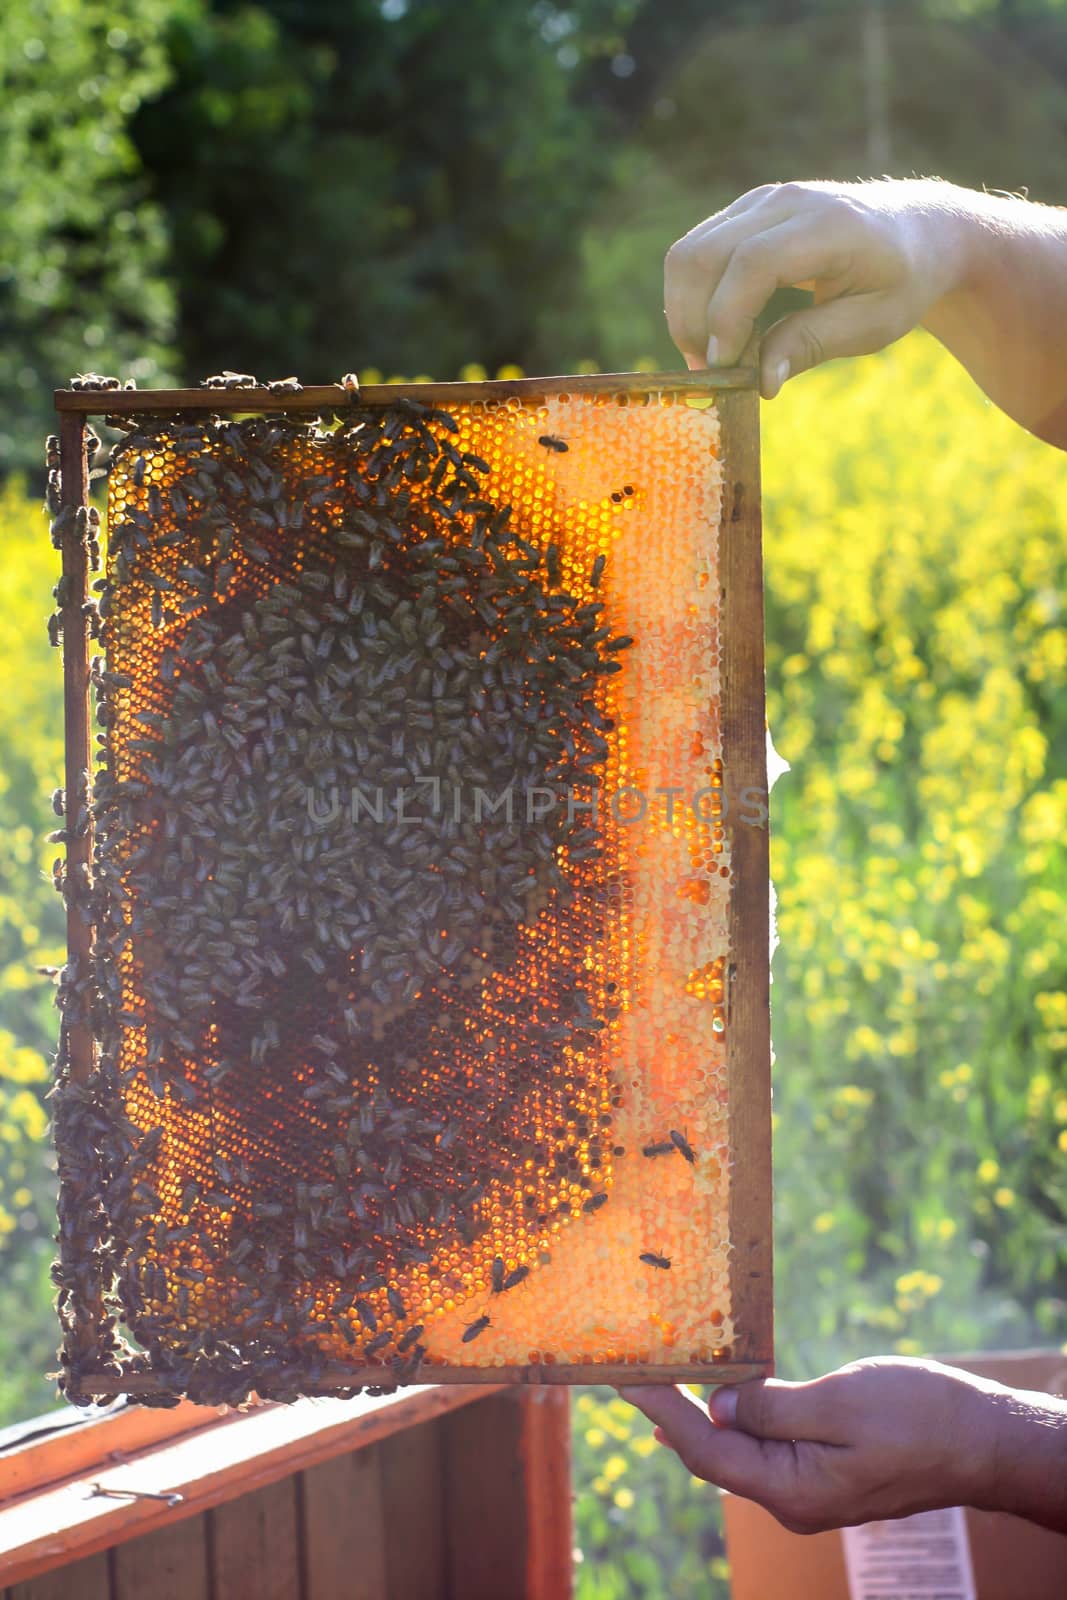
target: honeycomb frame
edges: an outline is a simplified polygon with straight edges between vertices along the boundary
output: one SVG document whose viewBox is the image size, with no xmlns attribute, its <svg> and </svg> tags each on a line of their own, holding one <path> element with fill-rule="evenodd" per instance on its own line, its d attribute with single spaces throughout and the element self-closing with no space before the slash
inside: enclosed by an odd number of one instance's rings
<svg viewBox="0 0 1067 1600">
<path fill-rule="evenodd" d="M 237 1402 L 252 1389 L 266 1398 L 390 1388 L 401 1382 L 726 1382 L 772 1371 L 768 861 L 765 805 L 752 814 L 753 796 L 766 796 L 757 376 L 739 369 L 712 374 L 607 375 L 439 385 L 331 386 L 286 393 L 257 388 L 226 395 L 213 390 L 56 392 L 60 424 L 55 540 L 64 559 L 57 617 L 64 645 L 65 708 L 68 964 L 62 977 L 55 1122 L 60 1181 L 60 1257 L 55 1270 L 64 1332 L 60 1386 L 75 1403 L 125 1393 L 151 1404 L 170 1404 L 181 1393 L 206 1403 Z M 579 1358 L 559 1360 L 549 1339 L 533 1339 L 525 1362 L 493 1348 L 503 1277 L 515 1301 L 550 1253 L 495 1255 L 457 1293 L 450 1311 L 475 1316 L 462 1335 L 453 1315 L 452 1356 L 415 1346 L 423 1360 L 401 1361 L 394 1342 L 389 1365 L 306 1340 L 300 1358 L 213 1360 L 211 1346 L 169 1361 L 166 1341 L 143 1337 L 144 1311 L 115 1296 L 115 1257 L 106 1244 L 114 1216 L 137 1205 L 158 1218 L 165 1208 L 144 1180 L 133 1145 L 153 1131 L 130 1112 L 118 1076 L 100 1071 L 101 993 L 97 955 L 101 862 L 93 837 L 98 784 L 93 784 L 89 698 L 93 679 L 103 707 L 102 755 L 108 761 L 115 736 L 107 692 L 122 706 L 122 660 L 90 667 L 90 635 L 114 626 L 95 617 L 89 587 L 96 531 L 88 494 L 87 421 L 94 414 L 127 428 L 133 419 L 190 429 L 198 419 L 341 419 L 410 405 L 438 415 L 508 414 L 525 429 L 534 458 L 571 469 L 558 428 L 588 406 L 589 429 L 639 427 L 642 416 L 673 407 L 684 429 L 707 430 L 707 463 L 688 467 L 690 489 L 715 501 L 714 613 L 718 636 L 717 674 L 684 685 L 690 700 L 713 680 L 719 766 L 709 769 L 722 811 L 713 824 L 728 876 L 722 941 L 714 959 L 688 972 L 686 991 L 723 1023 L 720 1079 L 724 1140 L 718 1159 L 693 1144 L 682 1115 L 664 1120 L 659 1157 L 643 1157 L 631 1141 L 629 1161 L 683 1179 L 700 1164 L 719 1167 L 726 1222 L 716 1247 L 725 1274 L 726 1337 L 683 1332 L 680 1350 L 669 1314 L 653 1313 L 659 1332 L 648 1348 L 613 1349 L 611 1329 L 578 1338 Z M 588 1166 L 588 1135 L 580 1153 L 587 1173 L 558 1217 L 591 1237 L 614 1179 L 608 1162 Z M 638 1272 L 657 1281 L 661 1309 L 683 1294 L 676 1260 L 663 1272 L 663 1241 L 645 1226 Z M 580 572 L 561 542 L 566 581 L 589 603 L 597 572 Z M 600 521 L 634 512 L 633 486 L 622 483 Z M 617 1061 L 601 1050 L 602 1083 L 624 1100 Z M 541 546 L 555 530 L 548 512 L 523 532 Z M 382 1322 L 382 1297 L 359 1301 L 358 1316 Z M 583 511 L 587 547 L 612 550 Z M 118 1324 L 142 1328 L 138 1350 L 118 1337 Z M 628 611 L 608 603 L 612 630 L 624 628 Z M 640 612 L 639 560 L 628 603 Z M 124 1152 L 101 1159 L 101 1147 L 125 1138 Z M 655 699 L 647 705 L 649 738 L 658 722 Z M 460 440 L 474 457 L 478 430 Z M 701 890 L 694 874 L 681 894 Z M 197 1285 L 184 1278 L 185 1302 Z"/>
</svg>

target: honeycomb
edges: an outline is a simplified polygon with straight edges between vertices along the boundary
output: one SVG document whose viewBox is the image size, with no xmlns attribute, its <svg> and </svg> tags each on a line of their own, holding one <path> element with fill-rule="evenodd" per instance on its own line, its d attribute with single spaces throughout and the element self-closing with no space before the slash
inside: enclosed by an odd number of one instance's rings
<svg viewBox="0 0 1067 1600">
<path fill-rule="evenodd" d="M 500 1369 L 722 1362 L 732 1351 L 725 979 L 732 874 L 722 807 L 717 559 L 722 480 L 718 412 L 679 393 L 545 392 L 450 405 L 354 403 L 336 415 L 139 417 L 112 457 L 96 687 L 101 768 L 95 782 L 94 981 L 101 1199 L 99 1261 L 104 1304 L 130 1335 L 114 1364 L 155 1374 L 162 1389 L 231 1398 L 252 1387 L 284 1397 L 349 1369 L 353 1386 Z"/>
</svg>

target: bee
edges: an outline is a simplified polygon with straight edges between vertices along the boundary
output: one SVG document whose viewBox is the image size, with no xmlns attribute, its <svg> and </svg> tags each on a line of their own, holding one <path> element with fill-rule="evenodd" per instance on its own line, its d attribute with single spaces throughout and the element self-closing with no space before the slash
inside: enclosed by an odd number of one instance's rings
<svg viewBox="0 0 1067 1600">
<path fill-rule="evenodd" d="M 254 375 L 239 373 L 225 369 L 221 374 L 211 376 L 202 381 L 201 387 L 230 389 L 254 388 L 258 386 Z"/>
<path fill-rule="evenodd" d="M 358 375 L 352 371 L 344 375 L 340 385 L 350 396 L 355 397 L 359 391 L 359 384 Z"/>
<path fill-rule="evenodd" d="M 392 1337 L 391 1330 L 387 1329 L 379 1333 L 368 1342 L 364 1348 L 364 1354 L 370 1356 L 375 1354 L 382 1349 L 389 1343 Z"/>
<path fill-rule="evenodd" d="M 663 1270 L 667 1270 L 671 1268 L 671 1263 L 670 1259 L 660 1254 L 649 1251 L 640 1254 L 639 1259 L 644 1264 Z"/>
<path fill-rule="evenodd" d="M 479 1336 L 492 1323 L 488 1314 L 484 1314 L 473 1322 L 467 1325 L 462 1336 L 462 1343 L 469 1343 Z"/>
<path fill-rule="evenodd" d="M 494 1259 L 492 1266 L 492 1288 L 494 1293 L 499 1293 L 503 1290 L 505 1275 L 505 1264 L 502 1257 L 498 1255 Z"/>
<path fill-rule="evenodd" d="M 562 439 L 556 436 L 546 435 L 539 436 L 538 441 L 539 445 L 553 452 L 560 453 L 566 453 L 569 449 L 568 444 Z"/>
<path fill-rule="evenodd" d="M 354 1303 L 356 1311 L 363 1325 L 372 1335 L 378 1331 L 378 1324 L 376 1316 L 370 1304 L 366 1300 L 356 1299 Z"/>
<path fill-rule="evenodd" d="M 424 1324 L 415 1324 L 407 1330 L 397 1342 L 397 1350 L 402 1353 L 406 1352 L 418 1339 L 424 1330 Z"/>
<path fill-rule="evenodd" d="M 676 1148 L 673 1139 L 661 1142 L 653 1143 L 643 1146 L 642 1151 L 643 1155 L 649 1158 L 673 1154 Z"/>
<path fill-rule="evenodd" d="M 302 385 L 294 375 L 283 379 L 268 381 L 266 387 L 270 393 L 289 393 L 296 394 L 302 392 Z"/>
<path fill-rule="evenodd" d="M 695 1164 L 696 1156 L 684 1134 L 675 1129 L 670 1129 L 670 1140 L 688 1163 Z"/>
<path fill-rule="evenodd" d="M 602 554 L 597 556 L 590 574 L 590 583 L 593 590 L 598 588 L 606 566 L 606 557 Z"/>
<path fill-rule="evenodd" d="M 529 1275 L 529 1267 L 521 1265 L 507 1275 L 503 1282 L 502 1288 L 505 1291 L 517 1286 L 525 1280 Z"/>
<path fill-rule="evenodd" d="M 582 1209 L 584 1212 L 593 1213 L 607 1203 L 609 1197 L 606 1192 L 602 1192 L 593 1195 L 583 1202 Z"/>
<path fill-rule="evenodd" d="M 386 1293 L 387 1299 L 390 1307 L 397 1316 L 402 1318 L 405 1314 L 405 1307 L 403 1299 L 399 1292 L 394 1287 L 388 1287 Z"/>
</svg>

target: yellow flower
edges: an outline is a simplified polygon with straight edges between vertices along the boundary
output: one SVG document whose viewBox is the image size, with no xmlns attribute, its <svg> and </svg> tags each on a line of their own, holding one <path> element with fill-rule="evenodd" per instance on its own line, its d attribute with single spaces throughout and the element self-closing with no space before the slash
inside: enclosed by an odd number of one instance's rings
<svg viewBox="0 0 1067 1600">
<path fill-rule="evenodd" d="M 636 1500 L 633 1491 L 624 1485 L 616 1489 L 614 1496 L 614 1502 L 617 1507 L 622 1510 L 627 1510 L 631 1508 Z"/>
<path fill-rule="evenodd" d="M 1009 1208 L 1014 1205 L 1016 1197 L 1015 1191 L 1009 1187 L 1003 1186 L 997 1188 L 994 1192 L 993 1197 L 994 1203 L 999 1207 L 1005 1209 Z"/>
<path fill-rule="evenodd" d="M 813 1225 L 814 1231 L 819 1234 L 824 1234 L 832 1230 L 835 1225 L 836 1220 L 833 1212 L 822 1212 L 814 1218 Z"/>
<path fill-rule="evenodd" d="M 999 1164 L 991 1158 L 986 1158 L 979 1163 L 977 1174 L 979 1181 L 987 1184 L 992 1183 L 998 1178 L 1000 1171 Z"/>
</svg>

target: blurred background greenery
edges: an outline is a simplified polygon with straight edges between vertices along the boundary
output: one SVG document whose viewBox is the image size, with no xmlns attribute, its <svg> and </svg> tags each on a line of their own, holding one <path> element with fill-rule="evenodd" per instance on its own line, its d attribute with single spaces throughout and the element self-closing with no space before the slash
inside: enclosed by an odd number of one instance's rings
<svg viewBox="0 0 1067 1600">
<path fill-rule="evenodd" d="M 1067 0 L 438 0 L 5 0 L 0 36 L 0 599 L 0 1147 L 0 1421 L 48 1409 L 54 1342 L 48 1273 L 54 1197 L 45 1099 L 55 1027 L 50 985 L 35 969 L 62 961 L 62 918 L 50 886 L 49 791 L 61 779 L 61 678 L 43 631 L 55 561 L 38 504 L 51 389 L 82 368 L 121 372 L 145 386 L 230 368 L 323 382 L 355 367 L 366 377 L 680 365 L 661 324 L 661 255 L 675 236 L 750 186 L 775 179 L 925 173 L 1066 202 Z M 1067 627 L 1067 477 L 1063 458 L 997 415 L 933 341 L 915 334 L 887 353 L 800 378 L 764 413 L 770 717 L 776 743 L 793 769 L 775 791 L 772 818 L 782 944 L 774 964 L 779 1355 L 783 1376 L 811 1375 L 855 1355 L 1061 1343 L 1067 1327 Z M 729 1592 L 714 1495 L 691 1479 L 624 1404 L 599 1389 L 575 1397 L 575 1462 L 580 1599 L 722 1596 Z"/>
</svg>

